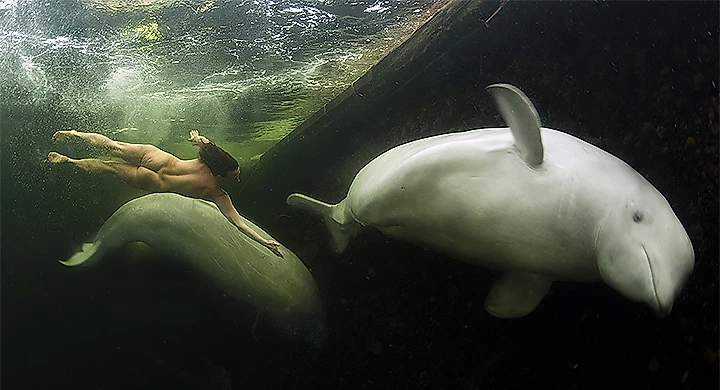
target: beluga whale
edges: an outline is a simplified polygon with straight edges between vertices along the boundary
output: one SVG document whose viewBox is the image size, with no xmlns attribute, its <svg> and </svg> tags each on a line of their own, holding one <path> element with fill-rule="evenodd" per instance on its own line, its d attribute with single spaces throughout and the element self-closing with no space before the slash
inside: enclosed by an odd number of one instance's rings
<svg viewBox="0 0 720 390">
<path fill-rule="evenodd" d="M 307 341 L 311 347 L 320 347 L 326 338 L 323 308 L 314 278 L 299 258 L 285 247 L 281 246 L 284 258 L 279 258 L 258 243 L 243 234 L 225 218 L 214 203 L 171 193 L 153 193 L 128 201 L 112 214 L 101 227 L 93 242 L 84 244 L 81 250 L 60 263 L 70 267 L 97 262 L 110 252 L 131 243 L 142 242 L 156 250 L 177 260 L 196 274 L 236 300 L 253 306 L 270 319 L 271 323 L 291 338 Z M 265 239 L 271 238 L 267 233 L 247 219 L 243 221 Z"/>
<path fill-rule="evenodd" d="M 333 205 L 298 193 L 288 195 L 287 204 L 321 215 L 332 236 L 336 251 L 343 252 L 358 227 L 371 226 L 393 238 L 413 243 L 470 264 L 501 272 L 490 288 L 484 305 L 487 312 L 499 318 L 516 318 L 530 314 L 545 297 L 554 281 L 571 282 L 603 282 L 630 300 L 647 304 L 660 316 L 667 315 L 694 267 L 693 247 L 683 226 L 662 194 L 640 174 L 620 159 L 567 133 L 540 126 L 539 116 L 529 98 L 517 87 L 507 84 L 495 84 L 487 87 L 508 127 L 479 129 L 424 138 L 397 146 L 376 157 L 359 171 L 352 182 L 345 198 Z"/>
</svg>

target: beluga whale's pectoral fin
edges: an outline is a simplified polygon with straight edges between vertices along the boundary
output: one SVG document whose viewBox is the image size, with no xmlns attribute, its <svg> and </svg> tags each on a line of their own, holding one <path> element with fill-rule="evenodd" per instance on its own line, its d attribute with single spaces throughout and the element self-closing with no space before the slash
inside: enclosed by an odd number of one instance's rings
<svg viewBox="0 0 720 390">
<path fill-rule="evenodd" d="M 539 304 L 549 291 L 552 281 L 543 276 L 530 273 L 508 273 L 503 275 L 493 284 L 485 302 L 485 308 L 488 313 L 498 318 L 518 318 L 530 314 Z"/>
<path fill-rule="evenodd" d="M 532 168 L 537 168 L 543 161 L 543 148 L 540 130 L 540 123 L 538 114 L 534 106 L 528 97 L 518 88 L 509 84 L 493 84 L 486 88 L 492 95 L 498 106 L 504 121 L 510 128 L 516 143 L 516 147 L 527 165 Z"/>
</svg>

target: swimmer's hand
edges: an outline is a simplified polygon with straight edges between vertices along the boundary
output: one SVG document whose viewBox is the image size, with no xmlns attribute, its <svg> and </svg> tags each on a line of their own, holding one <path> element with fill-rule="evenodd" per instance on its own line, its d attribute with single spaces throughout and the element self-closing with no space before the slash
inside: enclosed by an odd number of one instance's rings
<svg viewBox="0 0 720 390">
<path fill-rule="evenodd" d="M 281 258 L 285 258 L 284 257 L 280 250 L 280 245 L 278 242 L 270 240 L 264 240 L 266 241 L 262 244 L 266 247 L 276 255 Z"/>
<path fill-rule="evenodd" d="M 197 130 L 194 130 L 190 131 L 190 138 L 187 140 L 191 142 L 195 145 L 206 144 L 210 143 L 210 142 L 206 137 L 202 136 L 200 136 L 198 131 Z"/>
</svg>

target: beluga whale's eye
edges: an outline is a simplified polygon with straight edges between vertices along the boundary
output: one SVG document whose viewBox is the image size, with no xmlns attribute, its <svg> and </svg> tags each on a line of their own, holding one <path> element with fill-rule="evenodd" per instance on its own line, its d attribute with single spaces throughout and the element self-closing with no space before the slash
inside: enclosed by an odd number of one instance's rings
<svg viewBox="0 0 720 390">
<path fill-rule="evenodd" d="M 639 211 L 635 211 L 633 215 L 633 221 L 637 223 L 641 222 L 643 220 L 643 216 L 642 215 Z"/>
</svg>

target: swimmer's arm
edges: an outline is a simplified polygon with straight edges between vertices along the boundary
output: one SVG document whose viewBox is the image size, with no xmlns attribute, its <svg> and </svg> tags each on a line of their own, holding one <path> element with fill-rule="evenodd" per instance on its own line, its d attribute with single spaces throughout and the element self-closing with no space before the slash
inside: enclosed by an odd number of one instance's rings
<svg viewBox="0 0 720 390">
<path fill-rule="evenodd" d="M 282 258 L 283 256 L 279 248 L 280 244 L 275 241 L 265 239 L 252 229 L 246 225 L 238 213 L 226 191 L 220 190 L 212 199 L 217 205 L 224 216 L 243 233 L 252 239 L 271 250 L 276 255 Z"/>
</svg>

